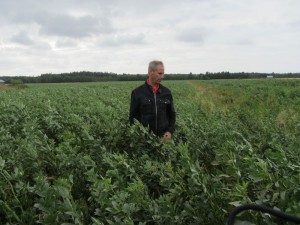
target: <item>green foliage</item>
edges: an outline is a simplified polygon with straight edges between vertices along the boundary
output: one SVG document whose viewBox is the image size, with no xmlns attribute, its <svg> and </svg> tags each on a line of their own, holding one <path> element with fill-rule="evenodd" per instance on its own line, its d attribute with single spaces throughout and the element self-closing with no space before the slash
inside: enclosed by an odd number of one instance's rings
<svg viewBox="0 0 300 225">
<path fill-rule="evenodd" d="M 190 82 L 166 81 L 165 85 L 171 89 L 174 97 L 177 114 L 177 129 L 171 141 L 165 144 L 137 122 L 130 127 L 128 118 L 130 91 L 141 82 L 32 85 L 21 91 L 4 91 L 0 94 L 0 220 L 3 224 L 180 224 L 224 224 L 229 213 L 235 206 L 247 203 L 256 203 L 278 208 L 293 215 L 300 214 L 300 177 L 299 150 L 300 146 L 299 85 L 299 80 L 286 80 L 246 81 L 236 80 L 232 81 L 196 81 Z M 267 215 L 248 211 L 238 217 L 240 224 L 281 224 L 282 222 Z"/>
<path fill-rule="evenodd" d="M 20 80 L 25 83 L 59 83 L 82 82 L 88 82 L 111 81 L 145 81 L 147 74 L 119 74 L 108 72 L 100 72 L 78 71 L 80 72 L 75 72 L 55 74 L 42 74 L 39 76 L 14 76 L 13 79 Z M 300 78 L 300 73 L 265 73 L 251 72 L 253 73 L 245 72 L 231 72 L 223 71 L 221 72 L 209 72 L 197 74 L 187 73 L 189 74 L 166 74 L 165 79 L 168 80 L 203 80 L 226 79 L 266 79 L 268 75 L 274 78 Z M 0 79 L 8 80 L 13 77 L 3 76 Z"/>
<path fill-rule="evenodd" d="M 8 83 L 10 87 L 16 88 L 19 89 L 23 89 L 27 87 L 24 83 L 22 79 L 11 79 L 6 83 Z"/>
<path fill-rule="evenodd" d="M 14 85 L 18 85 L 23 84 L 23 81 L 20 79 L 10 79 L 8 83 Z"/>
</svg>

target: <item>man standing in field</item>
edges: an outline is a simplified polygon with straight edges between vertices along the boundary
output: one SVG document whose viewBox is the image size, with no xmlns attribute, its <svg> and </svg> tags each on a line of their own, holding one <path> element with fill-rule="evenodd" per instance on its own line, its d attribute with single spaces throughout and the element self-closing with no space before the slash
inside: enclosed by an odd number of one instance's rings
<svg viewBox="0 0 300 225">
<path fill-rule="evenodd" d="M 155 135 L 163 137 L 163 142 L 166 143 L 172 136 L 175 130 L 175 124 L 176 116 L 173 104 L 173 98 L 170 90 L 159 83 L 164 79 L 164 66 L 163 62 L 159 61 L 150 61 L 148 69 L 148 78 L 144 84 L 136 88 L 132 92 L 131 97 L 130 112 L 129 119 L 131 124 L 133 124 L 135 119 L 139 121 L 142 125 L 149 128 Z"/>
</svg>

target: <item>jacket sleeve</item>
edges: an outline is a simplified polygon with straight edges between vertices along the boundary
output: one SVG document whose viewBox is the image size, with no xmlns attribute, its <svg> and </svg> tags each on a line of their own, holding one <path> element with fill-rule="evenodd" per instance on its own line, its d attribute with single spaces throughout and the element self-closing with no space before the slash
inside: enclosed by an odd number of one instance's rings
<svg viewBox="0 0 300 225">
<path fill-rule="evenodd" d="M 134 91 L 132 91 L 131 96 L 130 110 L 129 115 L 129 121 L 131 125 L 134 123 L 134 119 L 140 120 L 138 119 L 140 119 L 140 115 L 139 110 L 138 101 L 137 99 Z"/>
<path fill-rule="evenodd" d="M 169 121 L 169 126 L 167 131 L 168 131 L 173 134 L 175 130 L 176 114 L 173 102 L 173 98 L 171 94 L 171 103 L 168 111 Z"/>
</svg>

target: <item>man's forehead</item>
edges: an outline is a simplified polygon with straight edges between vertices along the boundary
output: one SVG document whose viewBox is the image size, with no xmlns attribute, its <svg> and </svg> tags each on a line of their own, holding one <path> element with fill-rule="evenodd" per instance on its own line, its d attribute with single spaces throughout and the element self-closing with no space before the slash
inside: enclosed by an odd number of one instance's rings
<svg viewBox="0 0 300 225">
<path fill-rule="evenodd" d="M 164 70 L 164 66 L 160 64 L 161 65 L 157 65 L 156 69 L 159 70 Z"/>
</svg>

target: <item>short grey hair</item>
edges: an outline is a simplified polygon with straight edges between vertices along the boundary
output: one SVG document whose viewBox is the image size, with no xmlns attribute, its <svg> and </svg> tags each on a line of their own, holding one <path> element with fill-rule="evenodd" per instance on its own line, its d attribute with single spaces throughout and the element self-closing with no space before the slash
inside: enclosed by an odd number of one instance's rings
<svg viewBox="0 0 300 225">
<path fill-rule="evenodd" d="M 153 71 L 156 71 L 158 65 L 160 65 L 164 66 L 163 62 L 162 61 L 154 60 L 149 63 L 149 67 L 147 67 Z"/>
</svg>

